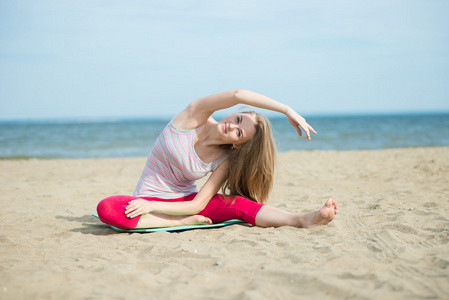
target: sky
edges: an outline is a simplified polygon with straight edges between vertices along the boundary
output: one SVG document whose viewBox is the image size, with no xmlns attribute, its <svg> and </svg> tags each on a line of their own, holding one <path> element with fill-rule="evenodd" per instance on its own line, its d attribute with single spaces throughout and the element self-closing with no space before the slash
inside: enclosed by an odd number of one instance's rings
<svg viewBox="0 0 449 300">
<path fill-rule="evenodd" d="M 191 101 L 203 96 L 232 89 L 249 89 L 289 105 L 303 115 L 449 111 L 449 1 L 444 0 L 312 1 L 295 0 L 259 1 L 232 0 L 108 1 L 92 0 L 70 1 L 0 0 L 0 120 L 137 117 L 171 116 L 180 111 Z"/>
</svg>

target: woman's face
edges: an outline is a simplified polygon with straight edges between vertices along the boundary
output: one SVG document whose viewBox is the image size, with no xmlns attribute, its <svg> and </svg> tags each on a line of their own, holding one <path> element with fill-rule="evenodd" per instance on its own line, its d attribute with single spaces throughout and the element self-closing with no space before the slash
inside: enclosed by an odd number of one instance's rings
<svg viewBox="0 0 449 300">
<path fill-rule="evenodd" d="M 244 143 L 248 141 L 253 138 L 256 132 L 256 119 L 255 115 L 251 114 L 243 113 L 237 113 L 239 114 L 234 114 L 221 120 L 219 124 L 219 129 L 224 139 L 224 144 L 231 144 L 235 147 Z"/>
</svg>

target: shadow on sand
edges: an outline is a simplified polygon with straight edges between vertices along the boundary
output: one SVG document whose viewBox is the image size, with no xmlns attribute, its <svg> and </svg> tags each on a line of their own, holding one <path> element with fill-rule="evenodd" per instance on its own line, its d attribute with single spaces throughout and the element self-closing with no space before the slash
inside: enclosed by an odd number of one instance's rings
<svg viewBox="0 0 449 300">
<path fill-rule="evenodd" d="M 54 218 L 58 219 L 67 220 L 67 221 L 80 223 L 84 227 L 76 228 L 69 231 L 75 232 L 79 232 L 85 234 L 100 235 L 104 235 L 119 234 L 107 225 L 102 223 L 97 219 L 91 215 L 85 215 L 83 216 L 57 216 Z"/>
</svg>

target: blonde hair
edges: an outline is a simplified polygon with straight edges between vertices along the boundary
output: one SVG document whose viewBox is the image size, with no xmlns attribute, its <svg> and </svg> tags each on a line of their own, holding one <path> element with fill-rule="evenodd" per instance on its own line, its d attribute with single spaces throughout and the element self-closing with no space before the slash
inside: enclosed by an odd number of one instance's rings
<svg viewBox="0 0 449 300">
<path fill-rule="evenodd" d="M 228 176 L 222 186 L 222 191 L 225 196 L 234 196 L 239 195 L 259 203 L 266 203 L 273 185 L 275 165 L 276 165 L 276 150 L 270 122 L 265 116 L 256 113 L 252 111 L 242 112 L 242 113 L 254 115 L 256 119 L 256 132 L 253 138 L 236 149 L 229 150 L 230 167 Z"/>
</svg>

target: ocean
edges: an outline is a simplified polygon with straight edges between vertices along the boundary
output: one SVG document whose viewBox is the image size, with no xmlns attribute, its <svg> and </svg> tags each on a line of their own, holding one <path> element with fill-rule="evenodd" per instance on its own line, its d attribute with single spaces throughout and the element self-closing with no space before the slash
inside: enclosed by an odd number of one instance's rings
<svg viewBox="0 0 449 300">
<path fill-rule="evenodd" d="M 43 158 L 81 158 L 104 157 L 142 157 L 147 155 L 153 143 L 170 119 L 150 118 L 148 119 L 122 119 L 94 121 L 16 121 L 0 122 L 0 159 Z M 318 134 L 312 136 L 312 140 L 308 141 L 304 137 L 300 138 L 284 116 L 280 116 L 269 118 L 272 123 L 278 151 L 283 152 L 291 150 L 355 150 L 418 147 L 449 146 L 449 113 L 431 113 L 426 114 L 366 115 L 336 116 L 315 116 L 307 117 L 307 121 L 314 127 Z"/>
</svg>

